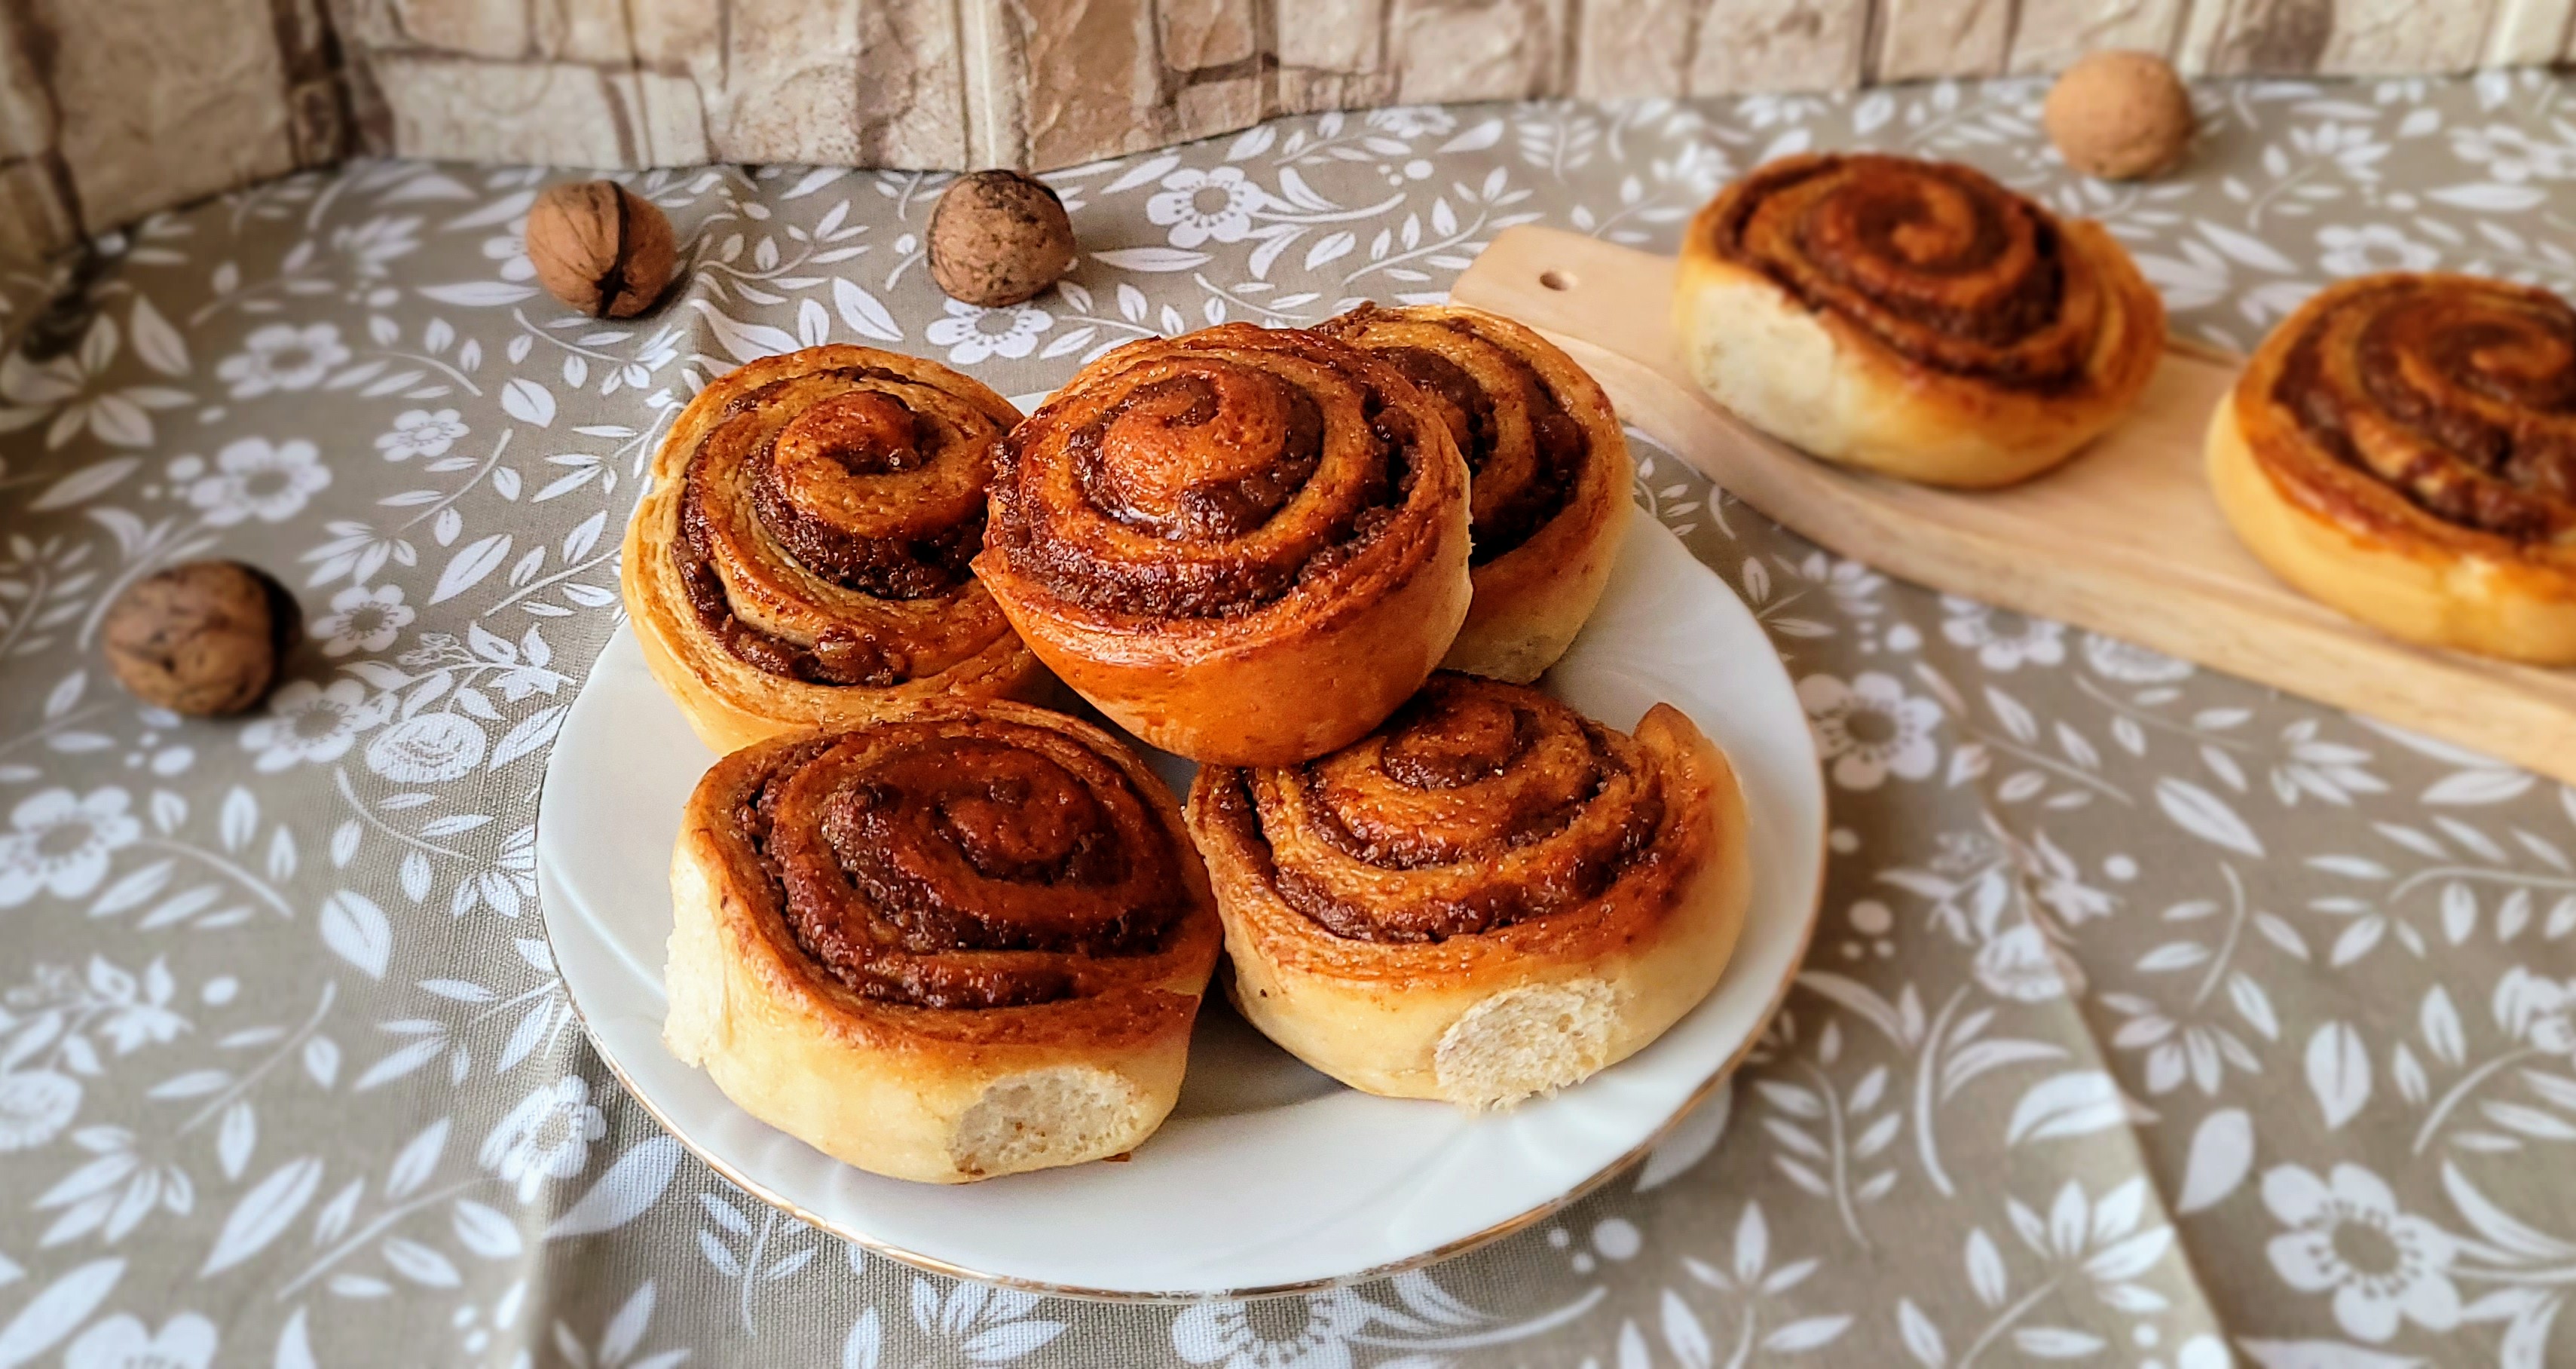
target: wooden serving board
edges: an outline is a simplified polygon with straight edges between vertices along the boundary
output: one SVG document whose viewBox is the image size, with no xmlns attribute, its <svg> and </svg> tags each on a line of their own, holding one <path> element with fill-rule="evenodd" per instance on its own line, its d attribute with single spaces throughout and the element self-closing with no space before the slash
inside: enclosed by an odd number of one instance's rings
<svg viewBox="0 0 2576 1369">
<path fill-rule="evenodd" d="M 2271 576 L 2235 539 L 2206 487 L 2202 462 L 2204 427 L 2237 371 L 2233 358 L 2176 343 L 2132 416 L 2059 469 L 2003 491 L 1953 492 L 1855 472 L 1813 459 L 1737 420 L 1696 387 L 1673 344 L 1668 317 L 1675 262 L 1575 234 L 1523 226 L 1500 234 L 1453 286 L 1454 301 L 1513 317 L 1551 336 L 1600 381 L 1623 417 L 1750 505 L 1830 550 L 1937 589 L 2082 626 L 2490 754 L 2576 784 L 2576 671 L 2537 669 L 2403 644 L 2314 602 Z"/>
</svg>

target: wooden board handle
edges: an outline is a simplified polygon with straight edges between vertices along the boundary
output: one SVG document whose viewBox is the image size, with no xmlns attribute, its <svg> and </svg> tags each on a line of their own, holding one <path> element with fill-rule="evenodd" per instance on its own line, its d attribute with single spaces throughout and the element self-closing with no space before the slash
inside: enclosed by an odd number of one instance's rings
<svg viewBox="0 0 2576 1369">
<path fill-rule="evenodd" d="M 2576 672 L 2544 670 L 2406 645 L 2317 604 L 2274 578 L 2241 547 L 2208 493 L 2202 469 L 2202 433 L 2235 374 L 2230 360 L 2201 348 L 2171 349 L 2134 414 L 2063 467 L 2007 490 L 1947 491 L 1847 470 L 1808 457 L 1746 426 L 1706 397 L 1688 375 L 1669 329 L 1673 261 L 1560 231 L 1521 226 L 1501 233 L 1452 288 L 1454 301 L 1516 318 L 1557 340 L 1601 382 L 1624 418 L 1765 515 L 1838 553 L 1934 588 L 2081 626 L 2490 754 L 2576 784 Z"/>
</svg>

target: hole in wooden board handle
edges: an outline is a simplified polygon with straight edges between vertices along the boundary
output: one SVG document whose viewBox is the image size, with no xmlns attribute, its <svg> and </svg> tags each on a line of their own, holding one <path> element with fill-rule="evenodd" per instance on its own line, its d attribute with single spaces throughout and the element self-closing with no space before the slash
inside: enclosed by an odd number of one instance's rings
<svg viewBox="0 0 2576 1369">
<path fill-rule="evenodd" d="M 1551 268 L 1541 273 L 1538 279 L 1542 286 L 1553 291 L 1568 291 L 1578 283 L 1576 277 L 1571 273 L 1558 269 Z"/>
</svg>

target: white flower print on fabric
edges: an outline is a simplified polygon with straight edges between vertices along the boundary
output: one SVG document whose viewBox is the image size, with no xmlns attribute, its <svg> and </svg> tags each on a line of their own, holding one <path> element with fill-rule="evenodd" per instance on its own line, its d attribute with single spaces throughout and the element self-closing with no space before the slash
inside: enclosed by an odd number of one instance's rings
<svg viewBox="0 0 2576 1369">
<path fill-rule="evenodd" d="M 1980 664 L 1990 671 L 2011 672 L 2023 665 L 2056 666 L 2064 661 L 2064 624 L 1994 608 L 1969 600 L 1944 595 L 1943 635 L 1951 644 L 1976 650 Z"/>
<path fill-rule="evenodd" d="M 415 620 L 416 612 L 403 602 L 403 592 L 398 585 L 387 584 L 374 587 L 350 587 L 336 592 L 330 601 L 331 613 L 315 621 L 311 633 L 322 642 L 325 655 L 338 658 L 358 651 L 379 652 L 391 647 L 401 629 Z"/>
<path fill-rule="evenodd" d="M 1939 762 L 1938 748 L 1932 734 L 1942 717 L 1938 703 L 1927 697 L 1909 696 L 1894 677 L 1875 671 L 1860 673 L 1849 683 L 1830 675 L 1811 675 L 1800 681 L 1796 691 L 1807 712 L 1821 753 L 1830 762 L 1833 781 L 1846 789 L 1867 790 L 1878 788 L 1890 774 L 1909 781 L 1929 777 Z"/>
<path fill-rule="evenodd" d="M 1171 172 L 1160 181 L 1162 192 L 1148 199 L 1145 212 L 1150 223 L 1167 228 L 1170 245 L 1181 248 L 1197 248 L 1211 241 L 1224 244 L 1242 242 L 1252 229 L 1252 215 L 1268 201 L 1262 189 L 1245 178 L 1240 168 L 1228 165 L 1208 170 L 1185 168 Z"/>
<path fill-rule="evenodd" d="M 291 681 L 278 690 L 269 704 L 270 716 L 252 721 L 242 729 L 243 748 L 259 753 L 255 768 L 264 773 L 284 770 L 302 762 L 328 762 L 344 756 L 356 738 L 383 722 L 396 701 L 390 694 L 369 700 L 365 687 L 354 679 L 340 679 L 323 688 L 308 680 Z"/>
<path fill-rule="evenodd" d="M 84 1091 L 77 1080 L 51 1069 L 0 1074 L 0 1153 L 28 1150 L 48 1143 L 68 1125 L 77 1112 Z"/>
<path fill-rule="evenodd" d="M 2076 968 L 2037 926 L 2026 922 L 1995 935 L 1978 951 L 1973 968 L 1978 982 L 1997 996 L 2020 1002 L 2034 1003 L 2063 998 L 2079 981 Z"/>
<path fill-rule="evenodd" d="M 381 776 L 400 784 L 445 783 L 470 773 L 482 762 L 489 740 L 481 726 L 456 714 L 429 712 L 406 719 L 374 738 L 364 754 L 369 767 Z"/>
<path fill-rule="evenodd" d="M 2144 685 L 2174 683 L 2192 676 L 2196 669 L 2192 664 L 2139 645 L 2089 632 L 2082 635 L 2082 645 L 2085 661 L 2095 673 L 2119 683 Z"/>
<path fill-rule="evenodd" d="M 71 1344 L 64 1359 L 65 1369 L 207 1369 L 218 1348 L 218 1331 L 212 1320 L 193 1312 L 183 1312 L 167 1321 L 156 1334 L 133 1315 L 119 1315 L 94 1324 Z"/>
<path fill-rule="evenodd" d="M 2291 1230 L 2270 1240 L 2266 1250 L 2279 1277 L 2306 1294 L 2332 1291 L 2336 1320 L 2347 1333 L 2373 1343 L 2389 1341 L 2403 1318 L 2436 1333 L 2459 1325 L 2462 1301 L 2448 1274 L 2458 1251 L 2454 1239 L 2427 1220 L 2399 1211 L 2392 1190 L 2372 1172 L 2348 1163 L 2335 1165 L 2329 1181 L 2298 1165 L 2283 1165 L 2264 1174 L 2261 1197 L 2273 1216 Z"/>
<path fill-rule="evenodd" d="M 481 256 L 496 264 L 496 273 L 504 281 L 520 284 L 535 279 L 535 268 L 525 249 L 525 216 L 508 225 L 508 232 L 482 240 L 479 249 Z"/>
<path fill-rule="evenodd" d="M 387 461 L 400 462 L 416 457 L 435 457 L 443 455 L 470 432 L 456 408 L 444 408 L 434 411 L 418 409 L 404 411 L 395 417 L 392 428 L 375 439 L 375 444 Z"/>
<path fill-rule="evenodd" d="M 2393 225 L 2370 224 L 2361 226 L 2329 225 L 2318 229 L 2317 240 L 2325 250 L 2318 259 L 2325 270 L 2339 276 L 2351 277 L 2390 271 L 2423 271 L 2437 265 L 2441 254 L 2431 246 L 2410 240 Z"/>
<path fill-rule="evenodd" d="M 217 367 L 217 377 L 229 385 L 232 398 L 251 399 L 272 393 L 309 390 L 320 383 L 329 372 L 351 360 L 350 350 L 342 343 L 336 325 L 320 322 L 302 327 L 281 323 L 258 328 L 244 339 L 245 350 L 226 358 Z"/>
<path fill-rule="evenodd" d="M 2556 982 L 2516 966 L 2507 969 L 2494 990 L 2494 1016 L 2510 1035 L 2545 1053 L 2576 1057 L 2576 981 Z"/>
<path fill-rule="evenodd" d="M 2482 164 L 2487 174 L 2500 182 L 2519 184 L 2534 180 L 2562 180 L 2576 173 L 2576 157 L 2568 146 L 2540 141 L 2522 127 L 2492 123 L 2478 128 L 2457 127 L 2450 132 L 2453 152 L 2461 161 Z"/>
<path fill-rule="evenodd" d="M 1371 110 L 1364 117 L 1364 124 L 1371 129 L 1400 139 L 1413 140 L 1429 137 L 1446 137 L 1455 131 L 1458 123 L 1455 114 L 1447 108 L 1436 105 L 1400 105 Z"/>
<path fill-rule="evenodd" d="M 417 250 L 421 244 L 418 234 L 423 222 L 419 216 L 378 216 L 355 225 L 335 230 L 331 236 L 332 247 L 350 257 L 354 273 L 363 280 L 385 277 L 391 263 Z"/>
<path fill-rule="evenodd" d="M 1015 360 L 1029 356 L 1040 337 L 1055 324 L 1049 312 L 1025 305 L 988 309 L 951 300 L 945 302 L 946 316 L 929 323 L 923 334 L 931 344 L 949 348 L 949 358 L 954 365 L 976 365 L 996 356 Z"/>
<path fill-rule="evenodd" d="M 352 652 L 378 652 L 394 645 L 394 637 L 413 623 L 412 605 L 402 602 L 402 585 L 351 585 L 330 598 L 330 614 L 314 619 L 314 636 L 322 640 L 322 655 L 348 655 Z"/>
<path fill-rule="evenodd" d="M 112 854 L 140 838 L 142 824 L 129 811 L 130 797 L 122 788 L 102 787 L 82 796 L 67 788 L 47 789 L 20 801 L 11 812 L 11 831 L 0 837 L 0 908 L 25 904 L 40 891 L 62 899 L 83 898 L 95 890 L 106 875 Z"/>
<path fill-rule="evenodd" d="M 195 479 L 188 491 L 189 502 L 202 511 L 207 524 L 229 527 L 254 517 L 269 523 L 283 522 L 301 512 L 311 495 L 329 486 L 333 477 L 311 442 L 299 439 L 277 444 L 253 436 L 227 444 L 217 455 L 214 473 Z"/>
<path fill-rule="evenodd" d="M 1348 1339 L 1365 1328 L 1372 1314 L 1370 1302 L 1349 1290 L 1338 1289 L 1299 1298 L 1274 1298 L 1251 1303 L 1234 1301 L 1197 1303 L 1181 1312 L 1172 1325 L 1172 1345 L 1182 1358 L 1192 1365 L 1216 1365 L 1223 1369 L 1350 1369 L 1353 1361 Z"/>
<path fill-rule="evenodd" d="M 599 1108 L 588 1101 L 588 1085 L 580 1076 L 566 1076 L 551 1085 L 540 1087 L 525 1097 L 488 1135 L 479 1152 L 481 1165 L 516 1185 L 521 1201 L 533 1201 L 548 1179 L 568 1178 L 580 1173 L 588 1158 L 589 1144 L 605 1135 L 605 1121 Z"/>
</svg>

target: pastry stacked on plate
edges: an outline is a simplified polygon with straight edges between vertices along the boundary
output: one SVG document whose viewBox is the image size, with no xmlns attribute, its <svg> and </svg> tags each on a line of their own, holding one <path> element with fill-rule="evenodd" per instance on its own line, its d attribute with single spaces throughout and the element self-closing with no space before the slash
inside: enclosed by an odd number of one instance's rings
<svg viewBox="0 0 2576 1369">
<path fill-rule="evenodd" d="M 1564 353 L 1517 324 L 1462 308 L 1361 309 L 1309 331 L 1232 325 L 1120 347 L 1085 367 L 1032 416 L 934 362 L 842 346 L 757 361 L 707 387 L 676 420 L 626 544 L 625 597 L 654 674 L 722 759 L 690 798 L 674 863 L 666 1041 L 750 1113 L 854 1166 L 945 1183 L 1120 1155 L 1149 1137 L 1176 1101 L 1194 1013 L 1223 946 L 1241 1012 L 1282 1047 L 1357 1089 L 1485 1109 L 1565 1088 L 1645 1046 L 1711 991 L 1732 951 L 1750 894 L 1744 805 L 1728 760 L 1680 711 L 1660 704 L 1622 735 L 1529 686 L 1565 651 L 1603 593 L 1628 514 L 1631 459 L 1605 396 Z M 1130 735 L 1202 763 L 1186 812 L 1117 733 L 1050 709 L 1051 673 Z"/>
</svg>

